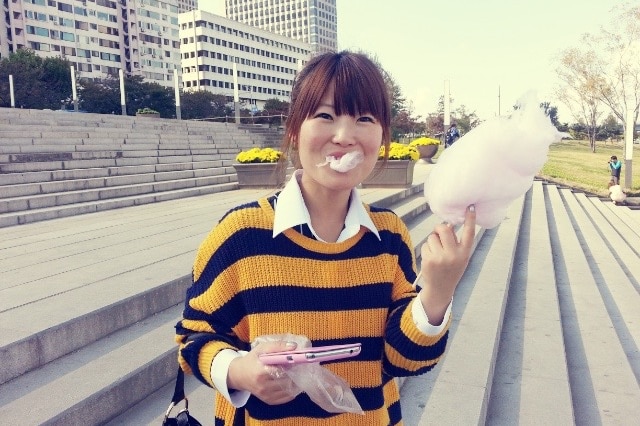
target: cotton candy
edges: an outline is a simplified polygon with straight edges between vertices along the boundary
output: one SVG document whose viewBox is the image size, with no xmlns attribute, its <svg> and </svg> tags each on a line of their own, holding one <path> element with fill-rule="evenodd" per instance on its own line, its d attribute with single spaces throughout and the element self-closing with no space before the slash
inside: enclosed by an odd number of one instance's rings
<svg viewBox="0 0 640 426">
<path fill-rule="evenodd" d="M 321 167 L 327 165 L 332 169 L 343 173 L 349 171 L 355 167 L 364 160 L 363 154 L 359 151 L 353 151 L 343 155 L 343 156 L 337 159 L 333 156 L 326 156 L 325 162 L 317 164 L 316 167 Z"/>
<path fill-rule="evenodd" d="M 505 217 L 509 205 L 531 187 L 534 176 L 546 162 L 549 145 L 561 139 L 566 134 L 558 132 L 540 106 L 535 94 L 530 92 L 520 102 L 521 107 L 513 112 L 510 117 L 500 117 L 484 122 L 464 135 L 442 153 L 426 179 L 424 194 L 433 213 L 443 220 L 453 224 L 459 224 L 464 221 L 465 211 L 469 205 L 475 205 L 477 225 L 486 228 L 492 228 L 500 224 Z"/>
</svg>

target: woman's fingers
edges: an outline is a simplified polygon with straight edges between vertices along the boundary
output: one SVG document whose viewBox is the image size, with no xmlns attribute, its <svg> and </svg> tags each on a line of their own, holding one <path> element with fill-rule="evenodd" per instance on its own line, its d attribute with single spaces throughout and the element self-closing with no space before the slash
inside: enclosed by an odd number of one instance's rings
<svg viewBox="0 0 640 426">
<path fill-rule="evenodd" d="M 473 245 L 475 238 L 476 217 L 475 206 L 471 204 L 467 209 L 465 213 L 465 220 L 460 241 L 461 245 L 470 251 Z"/>
</svg>

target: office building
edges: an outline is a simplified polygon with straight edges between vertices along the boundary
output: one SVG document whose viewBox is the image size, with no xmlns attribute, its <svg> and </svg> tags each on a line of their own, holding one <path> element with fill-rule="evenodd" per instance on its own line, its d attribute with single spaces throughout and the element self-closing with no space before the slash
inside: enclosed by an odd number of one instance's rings
<svg viewBox="0 0 640 426">
<path fill-rule="evenodd" d="M 142 75 L 146 80 L 173 87 L 173 71 L 180 68 L 179 32 L 177 0 L 4 0 L 5 19 L 0 22 L 0 54 L 4 57 L 22 48 L 32 49 L 41 57 L 64 57 L 74 64 L 81 78 L 104 78 L 110 75 L 117 75 L 120 69 L 131 75 Z"/>
<path fill-rule="evenodd" d="M 225 0 L 225 9 L 227 18 L 310 44 L 314 53 L 337 50 L 337 19 L 336 0 Z"/>
<path fill-rule="evenodd" d="M 178 8 L 178 13 L 182 13 L 190 11 L 196 9 L 198 9 L 198 0 L 177 0 L 178 2 L 177 6 Z M 207 1 L 212 1 L 210 0 L 204 0 Z"/>
<path fill-rule="evenodd" d="M 275 98 L 289 102 L 291 88 L 295 75 L 312 54 L 310 44 L 263 30 L 207 12 L 199 10 L 179 14 L 180 28 L 183 90 L 206 90 L 216 94 L 224 94 L 230 102 L 237 95 L 243 108 L 262 109 L 266 100 Z"/>
</svg>

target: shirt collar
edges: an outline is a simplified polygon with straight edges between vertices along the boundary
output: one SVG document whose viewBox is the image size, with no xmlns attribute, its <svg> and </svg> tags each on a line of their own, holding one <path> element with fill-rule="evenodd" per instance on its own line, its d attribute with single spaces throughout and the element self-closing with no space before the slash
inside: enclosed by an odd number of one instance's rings
<svg viewBox="0 0 640 426">
<path fill-rule="evenodd" d="M 300 225 L 304 224 L 308 225 L 316 238 L 321 240 L 315 233 L 311 225 L 309 212 L 304 202 L 300 188 L 299 183 L 303 173 L 302 168 L 294 172 L 291 178 L 284 188 L 277 197 L 275 205 L 275 215 L 273 233 L 274 238 L 285 230 Z M 368 228 L 380 241 L 380 237 L 377 229 L 370 217 L 362 202 L 358 192 L 355 188 L 351 190 L 350 203 L 345 221 L 345 225 L 339 237 L 337 242 L 341 242 L 355 235 L 359 232 L 361 226 Z"/>
</svg>

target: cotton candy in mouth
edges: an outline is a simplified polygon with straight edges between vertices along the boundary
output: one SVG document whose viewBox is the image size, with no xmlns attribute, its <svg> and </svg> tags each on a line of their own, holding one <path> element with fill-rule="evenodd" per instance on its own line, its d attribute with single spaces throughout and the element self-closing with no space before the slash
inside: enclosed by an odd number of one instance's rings
<svg viewBox="0 0 640 426">
<path fill-rule="evenodd" d="M 317 164 L 317 167 L 321 167 L 327 165 L 332 169 L 336 171 L 344 173 L 356 167 L 360 163 L 364 160 L 363 154 L 359 151 L 353 151 L 343 155 L 343 156 L 339 158 L 335 158 L 334 156 L 326 156 L 325 162 Z"/>
</svg>

